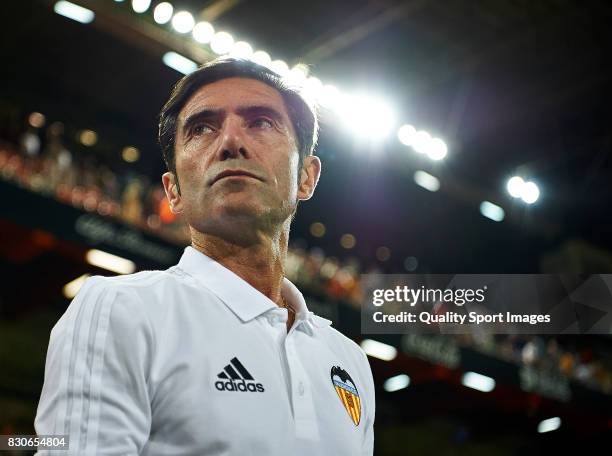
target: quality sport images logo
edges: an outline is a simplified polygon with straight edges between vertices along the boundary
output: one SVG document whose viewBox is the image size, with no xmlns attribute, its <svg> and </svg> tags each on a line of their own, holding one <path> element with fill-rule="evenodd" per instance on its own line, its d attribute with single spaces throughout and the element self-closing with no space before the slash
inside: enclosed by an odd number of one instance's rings
<svg viewBox="0 0 612 456">
<path fill-rule="evenodd" d="M 222 391 L 256 392 L 264 392 L 265 390 L 261 383 L 256 383 L 252 376 L 238 359 L 235 357 L 231 359 L 229 364 L 224 367 L 223 371 L 216 376 L 220 379 L 215 382 L 215 386 L 217 390 Z"/>
</svg>

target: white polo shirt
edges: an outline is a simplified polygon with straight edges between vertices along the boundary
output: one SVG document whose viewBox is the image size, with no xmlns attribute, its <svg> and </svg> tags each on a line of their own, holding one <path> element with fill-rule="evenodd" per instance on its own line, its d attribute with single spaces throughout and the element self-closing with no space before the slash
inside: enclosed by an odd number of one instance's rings
<svg viewBox="0 0 612 456">
<path fill-rule="evenodd" d="M 282 295 L 297 314 L 289 333 L 286 328 L 287 312 L 228 269 L 193 248 L 187 247 L 178 264 L 164 271 L 149 271 L 109 278 L 96 276 L 89 279 L 52 330 L 47 355 L 44 384 L 35 421 L 37 435 L 69 434 L 71 455 L 255 455 L 259 456 L 322 455 L 373 455 L 374 385 L 367 357 L 358 345 L 331 327 L 331 322 L 308 311 L 302 293 L 288 280 L 283 278 Z M 56 453 L 38 451 L 39 455 Z"/>
</svg>

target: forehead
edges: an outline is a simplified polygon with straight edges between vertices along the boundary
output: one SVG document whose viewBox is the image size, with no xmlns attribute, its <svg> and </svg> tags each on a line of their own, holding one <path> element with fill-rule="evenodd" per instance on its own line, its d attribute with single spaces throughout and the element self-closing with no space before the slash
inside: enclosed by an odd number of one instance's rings
<svg viewBox="0 0 612 456">
<path fill-rule="evenodd" d="M 239 77 L 234 77 L 217 81 L 203 86 L 196 90 L 183 107 L 179 115 L 180 124 L 190 115 L 204 109 L 224 110 L 230 112 L 242 106 L 257 105 L 273 107 L 287 118 L 288 114 L 281 94 L 274 88 L 258 80 Z"/>
</svg>

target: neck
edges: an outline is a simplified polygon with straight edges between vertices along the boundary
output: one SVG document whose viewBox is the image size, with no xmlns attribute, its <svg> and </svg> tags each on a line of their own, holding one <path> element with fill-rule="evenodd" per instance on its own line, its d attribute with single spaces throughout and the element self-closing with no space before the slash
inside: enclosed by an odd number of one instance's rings
<svg viewBox="0 0 612 456">
<path fill-rule="evenodd" d="M 282 305 L 281 288 L 284 275 L 284 264 L 287 253 L 289 230 L 289 222 L 280 231 L 271 236 L 259 233 L 253 242 L 239 244 L 218 236 L 197 231 L 191 227 L 191 242 L 193 247 L 233 272 L 270 299 L 277 304 Z"/>
</svg>

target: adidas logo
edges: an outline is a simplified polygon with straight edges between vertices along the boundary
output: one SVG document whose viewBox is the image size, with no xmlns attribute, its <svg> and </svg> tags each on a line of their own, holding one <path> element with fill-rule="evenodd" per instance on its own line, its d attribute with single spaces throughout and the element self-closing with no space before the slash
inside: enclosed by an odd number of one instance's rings
<svg viewBox="0 0 612 456">
<path fill-rule="evenodd" d="M 231 391 L 254 392 L 264 392 L 264 386 L 260 383 L 256 383 L 251 375 L 237 358 L 235 357 L 231 359 L 230 363 L 224 367 L 223 371 L 218 374 L 219 380 L 215 382 L 215 387 L 220 391 Z"/>
</svg>

